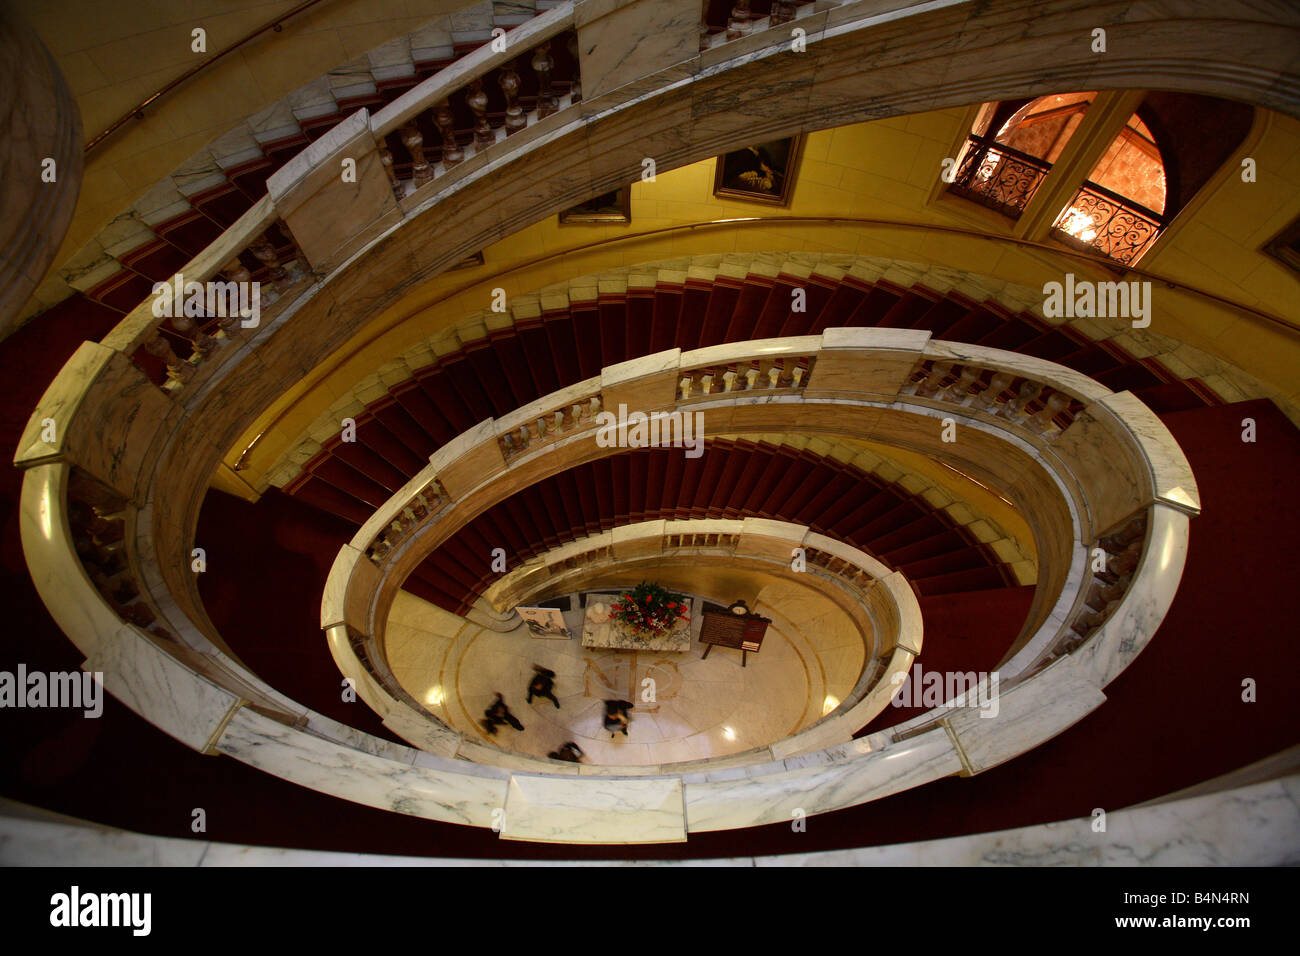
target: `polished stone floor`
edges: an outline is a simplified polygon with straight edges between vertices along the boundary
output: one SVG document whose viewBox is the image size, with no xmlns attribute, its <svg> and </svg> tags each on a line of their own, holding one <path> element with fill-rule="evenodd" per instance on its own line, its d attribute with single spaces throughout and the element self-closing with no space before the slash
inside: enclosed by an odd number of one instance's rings
<svg viewBox="0 0 1300 956">
<path fill-rule="evenodd" d="M 586 763 L 606 765 L 660 764 L 735 754 L 784 738 L 820 718 L 851 690 L 862 668 L 862 640 L 848 616 L 832 602 L 809 588 L 785 583 L 768 586 L 761 594 L 754 610 L 773 619 L 760 653 L 750 655 L 744 668 L 738 651 L 716 648 L 703 660 L 704 646 L 694 640 L 688 653 L 585 649 L 577 636 L 568 640 L 532 638 L 524 626 L 505 634 L 480 628 L 403 592 L 390 615 L 387 637 L 390 666 L 401 684 L 450 726 L 482 742 L 525 755 L 543 757 L 566 741 L 575 741 L 586 754 Z M 602 728 L 603 702 L 609 698 L 634 701 L 628 735 L 612 738 Z M 490 737 L 478 722 L 498 690 L 525 730 L 502 727 Z M 555 670 L 559 709 L 547 699 L 524 700 L 534 663 Z"/>
</svg>

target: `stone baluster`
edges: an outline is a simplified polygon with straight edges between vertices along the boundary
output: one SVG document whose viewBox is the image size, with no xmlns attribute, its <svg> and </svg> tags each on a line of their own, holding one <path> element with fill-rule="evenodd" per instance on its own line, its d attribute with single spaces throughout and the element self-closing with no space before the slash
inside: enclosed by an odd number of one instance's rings
<svg viewBox="0 0 1300 956">
<path fill-rule="evenodd" d="M 681 401 L 690 398 L 691 392 L 693 385 L 693 379 L 691 373 L 688 373 L 679 380 L 678 387 L 679 397 Z"/>
<path fill-rule="evenodd" d="M 1060 392 L 1055 392 L 1046 399 L 1043 409 L 1029 419 L 1029 425 L 1037 431 L 1044 432 L 1051 428 L 1055 417 L 1069 405 L 1070 401 L 1068 396 Z"/>
<path fill-rule="evenodd" d="M 512 432 L 508 432 L 500 435 L 500 443 L 503 455 L 507 459 L 511 458 L 516 452 L 514 436 Z"/>
<path fill-rule="evenodd" d="M 251 280 L 251 273 L 239 258 L 235 257 L 222 268 L 221 273 L 224 279 L 235 283 L 242 288 L 247 288 Z M 240 323 L 242 316 L 229 314 L 224 316 L 219 316 L 217 322 L 218 326 L 227 339 L 232 339 L 240 335 L 242 328 Z"/>
<path fill-rule="evenodd" d="M 1090 607 L 1098 609 L 1103 608 L 1123 597 L 1126 588 L 1120 583 L 1108 584 L 1094 581 L 1084 602 Z"/>
<path fill-rule="evenodd" d="M 527 119 L 520 106 L 518 99 L 520 84 L 520 79 L 512 63 L 502 68 L 498 81 L 506 100 L 505 127 L 507 137 L 525 128 Z"/>
<path fill-rule="evenodd" d="M 600 396 L 597 395 L 592 397 L 589 402 L 590 412 L 593 417 L 601 410 L 602 404 Z"/>
<path fill-rule="evenodd" d="M 575 426 L 580 425 L 586 420 L 586 405 L 575 403 L 570 406 L 569 414 L 570 420 Z"/>
<path fill-rule="evenodd" d="M 970 389 L 973 384 L 979 377 L 981 371 L 978 367 L 971 365 L 966 365 L 962 369 L 956 381 L 943 390 L 938 397 L 945 401 L 957 404 L 964 404 L 968 398 Z"/>
<path fill-rule="evenodd" d="M 722 392 L 726 393 L 742 389 L 737 383 L 738 377 L 735 371 L 729 369 L 722 374 L 723 386 Z"/>
<path fill-rule="evenodd" d="M 381 140 L 378 149 L 381 164 L 396 198 L 400 200 L 404 194 L 404 188 L 395 171 L 394 164 L 394 158 L 386 143 Z"/>
<path fill-rule="evenodd" d="M 751 29 L 751 23 L 750 0 L 737 0 L 728 20 L 727 31 L 727 40 L 733 40 L 750 33 Z"/>
<path fill-rule="evenodd" d="M 552 90 L 552 73 L 554 64 L 550 52 L 550 42 L 546 41 L 537 47 L 532 56 L 531 65 L 537 77 L 538 90 L 537 103 L 537 109 L 539 120 L 557 111 L 558 105 Z"/>
<path fill-rule="evenodd" d="M 1145 528 L 1145 520 L 1140 516 L 1131 520 L 1122 528 L 1112 534 L 1101 538 L 1100 543 L 1108 552 L 1117 553 L 1124 551 L 1135 542 L 1140 540 L 1144 536 Z"/>
<path fill-rule="evenodd" d="M 282 289 L 290 282 L 290 277 L 288 272 L 280 262 L 273 243 L 264 234 L 248 246 L 248 251 L 267 268 L 269 277 L 276 287 Z"/>
<path fill-rule="evenodd" d="M 991 379 L 988 387 L 976 397 L 976 405 L 982 409 L 989 410 L 996 408 L 998 397 L 1008 389 L 1014 378 L 1012 374 L 1004 372 L 998 372 Z"/>
<path fill-rule="evenodd" d="M 220 345 L 217 340 L 207 335 L 191 316 L 177 315 L 171 319 L 172 327 L 191 341 L 196 352 L 203 360 Z"/>
<path fill-rule="evenodd" d="M 494 144 L 495 137 L 487 118 L 489 100 L 483 85 L 483 80 L 480 76 L 471 83 L 471 92 L 467 97 L 467 103 L 475 116 L 474 139 L 475 152 L 479 152 Z"/>
<path fill-rule="evenodd" d="M 157 333 L 145 342 L 143 347 L 147 353 L 163 361 L 169 378 L 178 385 L 186 383 L 193 377 L 195 370 L 193 366 L 179 358 L 162 335 Z"/>
<path fill-rule="evenodd" d="M 774 387 L 773 382 L 773 374 L 774 370 L 779 372 L 776 361 L 767 357 L 766 359 L 760 359 L 755 383 L 755 387 L 761 389 L 770 389 Z"/>
<path fill-rule="evenodd" d="M 442 161 L 445 167 L 449 168 L 460 163 L 464 158 L 464 153 L 456 141 L 454 127 L 454 115 L 451 109 L 449 100 L 444 100 L 434 108 L 434 122 L 440 133 L 442 145 Z"/>
<path fill-rule="evenodd" d="M 423 146 L 423 136 L 414 123 L 401 128 L 400 135 L 401 140 L 411 156 L 413 163 L 413 181 L 417 188 L 431 181 L 435 176 L 432 168 L 425 158 Z"/>
<path fill-rule="evenodd" d="M 567 39 L 566 47 L 571 56 L 573 67 L 573 75 L 570 86 L 570 104 L 576 104 L 582 100 L 582 91 L 580 71 L 579 46 L 576 33 L 570 33 Z"/>
<path fill-rule="evenodd" d="M 1043 388 L 1042 384 L 1026 380 L 1019 387 L 1017 391 L 1017 397 L 1008 402 L 1003 411 L 1004 417 L 1016 422 L 1021 422 L 1029 417 L 1028 406 L 1039 397 Z"/>
<path fill-rule="evenodd" d="M 770 26 L 774 27 L 794 20 L 795 10 L 795 4 L 789 0 L 773 0 L 770 10 Z"/>
<path fill-rule="evenodd" d="M 937 393 L 942 382 L 951 372 L 952 367 L 951 363 L 940 363 L 936 362 L 924 379 L 916 384 L 914 394 L 921 397 L 931 397 Z"/>
</svg>

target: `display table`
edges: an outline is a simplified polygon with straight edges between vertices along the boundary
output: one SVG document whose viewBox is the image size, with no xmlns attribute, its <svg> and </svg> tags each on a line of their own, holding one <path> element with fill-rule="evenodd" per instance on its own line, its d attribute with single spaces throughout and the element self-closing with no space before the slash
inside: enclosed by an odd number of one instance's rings
<svg viewBox="0 0 1300 956">
<path fill-rule="evenodd" d="M 592 648 L 668 652 L 688 652 L 691 646 L 691 622 L 678 620 L 668 633 L 653 636 L 643 635 L 610 618 L 608 608 L 620 598 L 617 594 L 593 594 L 588 596 L 582 631 L 582 646 Z"/>
</svg>

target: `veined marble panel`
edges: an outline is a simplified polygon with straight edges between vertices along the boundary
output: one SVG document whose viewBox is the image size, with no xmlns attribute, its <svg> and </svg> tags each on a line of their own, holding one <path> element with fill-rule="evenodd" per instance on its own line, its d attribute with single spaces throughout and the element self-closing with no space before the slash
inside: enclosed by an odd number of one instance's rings
<svg viewBox="0 0 1300 956">
<path fill-rule="evenodd" d="M 1071 657 L 1097 686 L 1105 686 L 1122 672 L 1151 640 L 1172 603 L 1180 583 L 1187 556 L 1190 519 L 1186 513 L 1158 502 L 1148 509 L 1147 544 L 1143 559 L 1118 607 L 1105 622 Z"/>
<path fill-rule="evenodd" d="M 157 727 L 196 750 L 206 751 L 232 712 L 240 706 L 240 698 L 196 674 L 167 652 L 129 626 L 123 625 L 111 639 L 101 642 L 82 667 L 87 671 L 103 673 L 103 687 L 118 700 Z"/>
<path fill-rule="evenodd" d="M 920 735 L 880 751 L 864 754 L 834 766 L 814 766 L 774 773 L 771 765 L 735 770 L 742 779 L 713 779 L 713 774 L 704 775 L 705 779 L 685 778 L 688 829 L 693 832 L 789 822 L 799 816 L 796 810 L 808 815 L 878 799 L 961 771 L 964 765 L 947 734 L 940 730 Z"/>
<path fill-rule="evenodd" d="M 1062 661 L 1037 674 L 1033 679 L 994 694 L 987 705 L 961 707 L 948 710 L 944 719 L 960 748 L 969 772 L 976 773 L 989 769 L 1045 742 L 1071 726 L 1105 702 L 1105 695 L 1077 669 Z"/>
<path fill-rule="evenodd" d="M 680 778 L 610 779 L 591 777 L 580 780 L 555 776 L 533 776 L 518 774 L 511 776 L 501 831 L 502 838 L 533 841 L 570 843 L 579 835 L 583 843 L 617 843 L 622 844 L 684 842 L 686 837 L 682 784 Z"/>
<path fill-rule="evenodd" d="M 1176 440 L 1164 424 L 1148 406 L 1130 392 L 1123 392 L 1108 396 L 1098 403 L 1113 413 L 1137 438 L 1152 477 L 1153 488 L 1156 498 L 1191 514 L 1199 513 L 1201 505 L 1198 487 L 1191 467 Z"/>
<path fill-rule="evenodd" d="M 258 769 L 309 788 L 374 807 L 445 822 L 482 826 L 493 825 L 493 811 L 505 806 L 507 784 L 506 773 L 466 762 L 464 771 L 456 773 L 403 764 L 318 738 L 242 707 L 228 723 L 215 749 Z"/>
</svg>

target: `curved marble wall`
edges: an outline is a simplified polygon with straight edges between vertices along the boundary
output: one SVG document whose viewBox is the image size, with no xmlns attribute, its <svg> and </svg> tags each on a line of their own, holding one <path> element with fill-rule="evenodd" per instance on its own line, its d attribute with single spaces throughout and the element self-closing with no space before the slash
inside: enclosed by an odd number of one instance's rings
<svg viewBox="0 0 1300 956">
<path fill-rule="evenodd" d="M 39 38 L 9 5 L 0 6 L 0 89 L 8 89 L 0 132 L 0 169 L 4 169 L 5 187 L 0 193 L 0 318 L 0 338 L 14 329 L 21 310 L 40 282 L 56 254 L 73 215 L 83 173 L 82 133 L 79 111 L 62 74 Z"/>
</svg>

